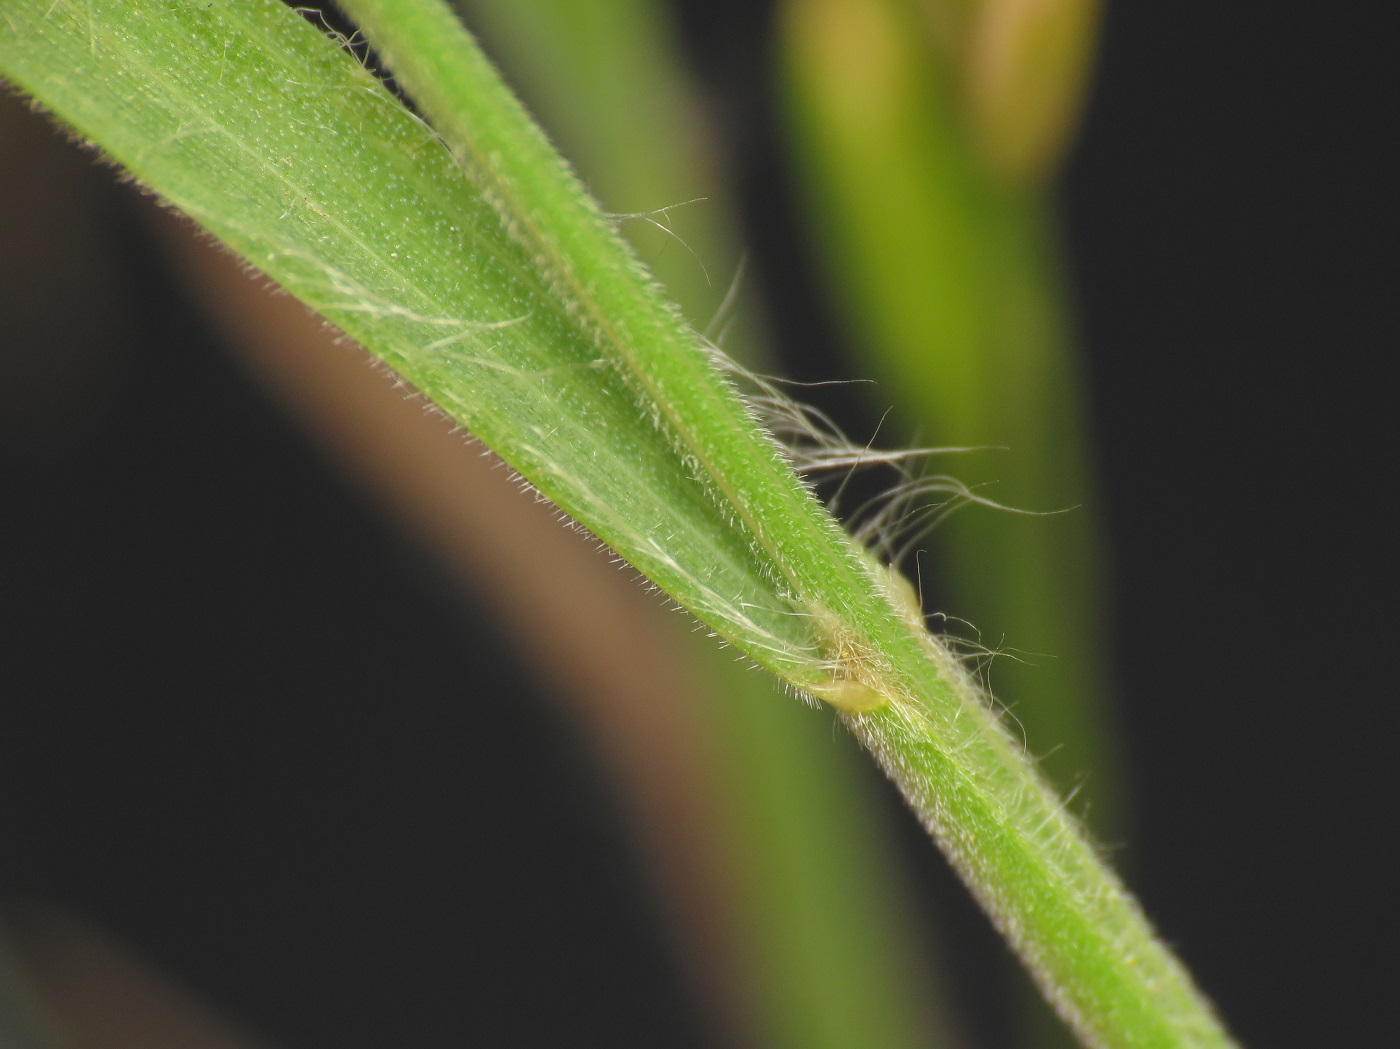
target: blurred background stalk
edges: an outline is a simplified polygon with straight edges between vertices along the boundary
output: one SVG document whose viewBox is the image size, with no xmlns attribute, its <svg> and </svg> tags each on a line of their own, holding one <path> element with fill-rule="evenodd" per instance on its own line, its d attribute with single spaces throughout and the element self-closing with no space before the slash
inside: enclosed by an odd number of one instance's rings
<svg viewBox="0 0 1400 1049">
<path fill-rule="evenodd" d="M 1068 128 L 1063 103 L 1043 104 L 1043 84 L 1029 81 L 1022 96 L 998 101 L 983 124 L 969 100 L 972 22 L 996 17 L 996 3 L 918 7 L 895 0 L 789 0 L 784 9 L 783 40 L 789 110 L 814 235 L 822 239 L 829 280 L 855 345 L 884 379 L 874 395 L 878 407 L 894 404 L 883 443 L 917 438 L 920 444 L 976 449 L 938 463 L 979 495 L 1025 514 L 970 507 L 948 518 L 931 537 L 936 556 L 917 566 L 937 596 L 936 609 L 971 623 L 982 646 L 1009 652 L 988 666 L 993 693 L 1010 708 L 1047 774 L 1063 790 L 1081 787 L 1076 802 L 1100 834 L 1117 834 L 1122 826 L 1122 774 L 1109 725 L 1100 590 L 1100 548 L 1078 360 L 1048 179 Z M 1013 108 L 1017 100 L 1044 113 L 1055 134 Z"/>
<path fill-rule="evenodd" d="M 1025 514 L 971 506 L 946 519 L 929 538 L 933 557 L 903 567 L 923 582 L 932 608 L 971 625 L 970 642 L 997 654 L 984 668 L 992 694 L 1008 708 L 1051 782 L 1067 793 L 1101 839 L 1119 840 L 1127 817 L 1126 784 L 1110 708 L 1102 594 L 1102 551 L 1081 376 L 1053 191 L 1057 166 L 1075 126 L 1092 56 L 1097 11 L 1095 0 L 784 0 L 780 29 L 787 111 L 808 220 L 851 345 L 881 379 L 873 409 L 894 405 L 881 441 L 977 449 L 937 463 L 980 496 Z M 1070 1043 L 1040 1005 L 1033 1005 L 1035 1043 Z"/>
</svg>

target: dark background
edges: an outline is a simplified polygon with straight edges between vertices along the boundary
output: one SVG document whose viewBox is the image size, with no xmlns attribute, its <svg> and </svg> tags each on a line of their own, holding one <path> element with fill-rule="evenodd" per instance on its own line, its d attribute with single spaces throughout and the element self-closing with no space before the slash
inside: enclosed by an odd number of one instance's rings
<svg viewBox="0 0 1400 1049">
<path fill-rule="evenodd" d="M 144 236 L 128 193 L 80 159 L 70 177 L 96 194 L 86 230 L 121 258 L 121 330 L 109 329 L 81 426 L 47 427 L 32 398 L 0 398 L 0 841 L 0 889 L 54 895 L 94 914 L 286 1046 L 518 1044 L 703 1045 L 706 1030 L 671 961 L 591 758 L 535 697 L 482 612 L 465 607 L 427 556 L 397 535 L 239 371 L 178 293 Z M 1248 1046 L 1381 1045 L 1393 1027 L 1384 949 L 1395 868 L 1382 859 L 1394 831 L 1393 701 L 1394 381 L 1382 377 L 1395 340 L 1393 63 L 1366 8 L 1119 1 L 1108 10 L 1098 79 L 1064 191 L 1112 548 L 1113 641 L 1137 806 L 1133 834 L 1118 852 L 1146 906 Z M 688 44 L 731 142 L 760 283 L 777 296 L 772 315 L 795 366 L 851 375 L 808 261 L 775 122 L 766 5 L 681 3 Z M 954 902 L 948 922 L 970 940 L 960 982 L 986 1045 L 1003 1044 L 1009 1026 L 974 962 L 1000 949 Z M 8 303 L 0 321 L 12 360 L 42 359 L 67 323 L 25 326 L 25 304 Z M 944 878 L 912 832 L 909 845 L 932 880 Z"/>
</svg>

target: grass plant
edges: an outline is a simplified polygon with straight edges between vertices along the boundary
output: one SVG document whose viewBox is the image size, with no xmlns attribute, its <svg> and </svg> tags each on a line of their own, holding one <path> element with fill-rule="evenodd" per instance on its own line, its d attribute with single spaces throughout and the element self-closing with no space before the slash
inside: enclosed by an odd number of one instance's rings
<svg viewBox="0 0 1400 1049">
<path fill-rule="evenodd" d="M 446 7 L 432 0 L 353 0 L 344 4 L 418 108 L 412 113 L 333 39 L 276 0 L 201 5 L 133 0 L 0 0 L 0 72 L 129 172 L 371 352 L 727 642 L 800 694 L 830 703 L 891 777 L 1060 1013 L 1089 1046 L 1230 1045 L 1210 1008 L 955 658 L 926 629 L 902 582 L 838 527 L 793 469 L 787 453 L 760 429 L 709 348 L 665 301 L 607 216 L 590 200 Z M 827 459 L 861 451 L 828 446 Z"/>
</svg>

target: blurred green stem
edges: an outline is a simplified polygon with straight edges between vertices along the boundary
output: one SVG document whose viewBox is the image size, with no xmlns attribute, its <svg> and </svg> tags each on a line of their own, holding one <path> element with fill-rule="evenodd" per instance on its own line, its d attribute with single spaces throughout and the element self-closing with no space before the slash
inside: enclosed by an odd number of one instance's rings
<svg viewBox="0 0 1400 1049">
<path fill-rule="evenodd" d="M 1064 790 L 1084 782 L 1090 822 L 1102 833 L 1117 834 L 1123 823 L 1123 776 L 1106 699 L 1100 604 L 1099 548 L 1078 368 L 1066 307 L 1054 218 L 1043 187 L 1011 187 L 988 170 L 972 138 L 952 65 L 897 0 L 789 0 L 785 8 L 784 51 L 792 121 L 814 222 L 826 246 L 833 286 L 853 337 L 887 379 L 876 395 L 893 400 L 897 427 L 927 445 L 982 448 L 938 464 L 981 496 L 1032 515 L 966 508 L 939 526 L 933 574 L 943 598 L 939 609 L 974 625 L 985 648 L 1010 650 L 991 667 L 992 691 L 1010 707 L 1049 778 Z"/>
<path fill-rule="evenodd" d="M 925 0 L 916 10 L 900 0 L 787 0 L 782 32 L 789 110 L 814 228 L 822 239 L 831 282 L 854 342 L 886 379 L 878 394 L 894 402 L 896 427 L 925 445 L 984 448 L 938 464 L 983 497 L 1042 517 L 968 507 L 942 523 L 929 544 L 938 555 L 919 566 L 932 579 L 940 610 L 974 625 L 976 642 L 999 655 L 986 670 L 991 692 L 1009 707 L 1048 778 L 1062 791 L 1080 790 L 1075 803 L 1101 837 L 1121 837 L 1127 817 L 1125 777 L 1109 704 L 1100 590 L 1101 549 L 1078 364 L 1048 179 L 1071 131 L 1086 74 L 1093 33 L 1093 0 L 982 0 L 976 3 Z M 1028 998 L 1036 1045 L 1062 1044 L 1066 1037 L 1035 998 Z"/>
</svg>

